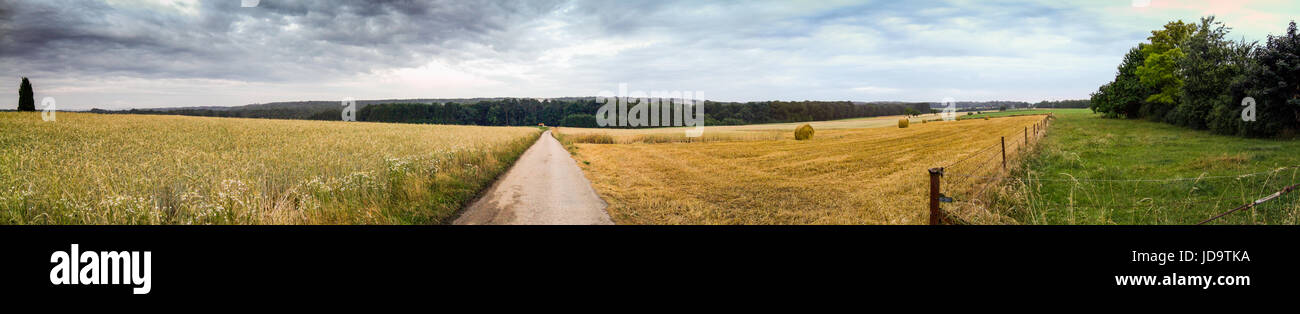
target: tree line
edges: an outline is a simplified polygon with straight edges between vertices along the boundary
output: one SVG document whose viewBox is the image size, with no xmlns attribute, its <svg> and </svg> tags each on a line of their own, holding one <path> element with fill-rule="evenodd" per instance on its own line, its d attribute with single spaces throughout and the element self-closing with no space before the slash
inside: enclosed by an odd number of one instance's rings
<svg viewBox="0 0 1300 314">
<path fill-rule="evenodd" d="M 360 109 L 357 116 L 359 121 L 507 126 L 535 125 L 541 123 L 548 125 L 578 127 L 597 127 L 595 114 L 601 105 L 595 98 L 560 100 L 546 100 L 509 98 L 497 100 L 482 101 L 470 104 L 450 103 L 402 103 L 369 105 Z M 705 125 L 733 125 L 831 120 L 874 116 L 901 115 L 913 112 L 928 111 L 929 103 L 906 103 L 874 104 L 843 101 L 773 101 L 740 103 L 704 101 Z"/>
<path fill-rule="evenodd" d="M 358 105 L 357 121 L 408 123 L 478 125 L 489 126 L 529 126 L 541 123 L 555 126 L 598 127 L 595 114 L 601 105 L 594 97 L 568 97 L 551 99 L 508 98 L 465 101 L 374 103 Z M 705 125 L 733 125 L 798 122 L 923 113 L 930 112 L 931 103 L 864 103 L 845 101 L 796 101 L 726 102 L 704 101 Z M 91 109 L 92 113 L 119 114 L 162 114 L 219 117 L 320 120 L 337 120 L 341 118 L 342 109 L 336 101 L 326 107 L 315 103 L 295 106 L 262 106 L 225 109 L 195 108 L 109 110 Z M 663 106 L 661 110 L 672 114 L 672 106 Z"/>
<path fill-rule="evenodd" d="M 1033 105 L 1034 108 L 1090 108 L 1091 104 L 1090 100 L 1085 99 L 1083 100 L 1070 100 L 1048 101 L 1041 101 Z"/>
<path fill-rule="evenodd" d="M 1148 40 L 1129 50 L 1118 67 L 1115 79 L 1091 95 L 1091 110 L 1113 118 L 1145 119 L 1223 134 L 1254 137 L 1293 136 L 1300 127 L 1300 37 L 1295 21 L 1291 22 L 1284 35 L 1269 35 L 1265 43 L 1229 40 L 1227 36 L 1231 29 L 1211 16 L 1200 19 L 1199 23 L 1185 23 L 1180 20 L 1167 23 L 1163 29 L 1154 30 Z M 1253 107 L 1244 105 L 1247 96 L 1255 100 Z"/>
</svg>

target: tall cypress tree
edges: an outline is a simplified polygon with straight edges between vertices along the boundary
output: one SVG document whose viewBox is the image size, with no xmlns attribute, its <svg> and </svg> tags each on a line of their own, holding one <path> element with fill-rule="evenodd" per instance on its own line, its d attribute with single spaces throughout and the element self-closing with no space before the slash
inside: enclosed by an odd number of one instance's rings
<svg viewBox="0 0 1300 314">
<path fill-rule="evenodd" d="M 19 101 L 17 109 L 20 111 L 35 111 L 34 94 L 32 87 L 29 81 L 26 77 L 23 77 L 20 87 L 19 94 Z"/>
</svg>

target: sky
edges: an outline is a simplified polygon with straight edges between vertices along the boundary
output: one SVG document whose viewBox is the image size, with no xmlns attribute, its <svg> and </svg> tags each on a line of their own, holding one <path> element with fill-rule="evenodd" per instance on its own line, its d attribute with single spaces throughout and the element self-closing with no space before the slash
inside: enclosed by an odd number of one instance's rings
<svg viewBox="0 0 1300 314">
<path fill-rule="evenodd" d="M 1170 1 L 1154 0 L 1026 1 L 615 1 L 608 0 L 434 1 L 256 1 L 256 6 L 243 7 L 241 0 L 0 0 L 0 84 L 11 84 L 14 97 L 0 97 L 0 109 L 15 108 L 20 77 L 29 77 L 39 98 L 54 97 L 60 110 L 114 109 L 195 106 L 230 106 L 281 101 L 363 99 L 593 96 L 626 84 L 629 90 L 697 92 L 703 98 L 720 101 L 807 100 L 891 101 L 992 100 L 1028 101 L 1082 99 L 1112 78 L 1123 55 L 1168 21 L 1213 15 L 1233 29 L 1231 37 L 1255 42 L 1284 32 L 1289 21 L 1300 15 L 1299 1 Z"/>
</svg>

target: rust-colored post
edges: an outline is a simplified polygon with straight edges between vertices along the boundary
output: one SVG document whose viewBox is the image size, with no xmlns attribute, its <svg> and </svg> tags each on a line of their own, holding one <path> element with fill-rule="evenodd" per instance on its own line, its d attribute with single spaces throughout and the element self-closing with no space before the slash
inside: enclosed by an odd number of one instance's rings
<svg viewBox="0 0 1300 314">
<path fill-rule="evenodd" d="M 940 206 L 940 179 L 943 174 L 943 167 L 938 168 L 933 168 L 929 169 L 930 179 L 930 201 L 929 224 L 932 225 L 941 225 L 944 219 Z"/>
<path fill-rule="evenodd" d="M 1005 140 L 1005 136 L 1004 136 L 1002 137 L 1001 138 L 1002 158 L 1002 165 L 1004 170 L 1006 170 L 1006 159 Z"/>
<path fill-rule="evenodd" d="M 1024 144 L 1027 145 L 1029 144 L 1029 129 L 1030 128 L 1026 127 L 1025 132 L 1025 140 Z"/>
</svg>

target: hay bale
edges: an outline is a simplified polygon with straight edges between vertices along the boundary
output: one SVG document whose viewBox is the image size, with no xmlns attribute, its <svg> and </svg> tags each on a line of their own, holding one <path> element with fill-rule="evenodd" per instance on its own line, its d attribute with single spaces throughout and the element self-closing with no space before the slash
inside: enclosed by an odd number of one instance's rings
<svg viewBox="0 0 1300 314">
<path fill-rule="evenodd" d="M 901 128 L 906 128 L 909 126 L 910 122 L 908 119 L 904 118 L 905 119 L 899 119 L 898 122 L 898 127 Z"/>
<path fill-rule="evenodd" d="M 983 118 L 984 120 L 988 120 L 991 118 L 988 116 L 984 116 Z"/>
<path fill-rule="evenodd" d="M 809 124 L 805 124 L 796 128 L 795 133 L 795 140 L 806 140 L 811 139 L 814 134 L 814 128 Z"/>
</svg>

